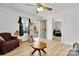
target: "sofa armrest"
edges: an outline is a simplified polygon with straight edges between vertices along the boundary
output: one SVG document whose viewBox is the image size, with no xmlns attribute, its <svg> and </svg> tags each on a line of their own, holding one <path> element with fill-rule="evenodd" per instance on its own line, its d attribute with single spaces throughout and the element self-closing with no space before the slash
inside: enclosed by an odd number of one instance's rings
<svg viewBox="0 0 79 59">
<path fill-rule="evenodd" d="M 4 41 L 0 41 L 0 45 L 6 42 L 4 42 Z"/>
<path fill-rule="evenodd" d="M 11 39 L 17 39 L 17 37 L 13 36 L 11 36 Z"/>
</svg>

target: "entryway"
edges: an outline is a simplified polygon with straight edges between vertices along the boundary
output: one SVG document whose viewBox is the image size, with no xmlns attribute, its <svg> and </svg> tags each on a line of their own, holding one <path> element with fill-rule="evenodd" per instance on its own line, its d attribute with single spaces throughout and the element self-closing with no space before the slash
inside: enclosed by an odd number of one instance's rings
<svg viewBox="0 0 79 59">
<path fill-rule="evenodd" d="M 63 35 L 62 29 L 63 29 L 62 25 L 63 25 L 62 19 L 54 19 L 52 23 L 52 28 L 53 32 L 52 30 L 53 34 L 52 32 L 53 38 L 51 39 L 58 41 L 62 42 L 60 41 L 62 41 L 61 37 L 62 39 L 62 33 Z"/>
</svg>

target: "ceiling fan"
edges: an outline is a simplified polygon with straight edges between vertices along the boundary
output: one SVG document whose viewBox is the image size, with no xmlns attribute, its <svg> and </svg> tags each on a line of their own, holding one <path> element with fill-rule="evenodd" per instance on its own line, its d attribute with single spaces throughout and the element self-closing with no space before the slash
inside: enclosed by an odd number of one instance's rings
<svg viewBox="0 0 79 59">
<path fill-rule="evenodd" d="M 37 9 L 36 13 L 37 11 L 37 13 L 41 11 L 47 10 L 48 11 L 52 11 L 52 8 L 43 3 L 38 3 L 34 4 L 26 4 L 26 6 L 35 6 Z"/>
</svg>

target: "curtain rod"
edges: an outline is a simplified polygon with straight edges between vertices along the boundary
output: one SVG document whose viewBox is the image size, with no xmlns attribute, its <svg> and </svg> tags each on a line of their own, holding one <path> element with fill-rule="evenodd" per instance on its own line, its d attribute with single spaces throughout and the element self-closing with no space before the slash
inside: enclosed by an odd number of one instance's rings
<svg viewBox="0 0 79 59">
<path fill-rule="evenodd" d="M 30 18 L 19 16 L 20 17 L 28 19 L 30 19 Z"/>
</svg>

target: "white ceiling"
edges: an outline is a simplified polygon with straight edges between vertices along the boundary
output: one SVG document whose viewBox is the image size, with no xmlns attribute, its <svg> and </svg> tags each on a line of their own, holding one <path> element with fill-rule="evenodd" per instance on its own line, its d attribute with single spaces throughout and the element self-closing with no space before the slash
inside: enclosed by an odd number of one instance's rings
<svg viewBox="0 0 79 59">
<path fill-rule="evenodd" d="M 20 12 L 30 15 L 36 15 L 42 17 L 44 17 L 52 13 L 55 13 L 63 11 L 68 10 L 72 8 L 78 7 L 79 5 L 79 3 L 44 3 L 47 5 L 53 8 L 53 11 L 46 11 L 38 13 L 36 13 L 36 6 L 27 6 L 27 3 L 5 3 L 0 3 L 0 7 L 8 8 L 9 9 Z M 35 3 L 28 3 L 29 4 L 35 5 Z"/>
</svg>

